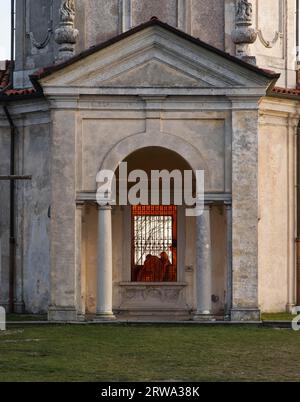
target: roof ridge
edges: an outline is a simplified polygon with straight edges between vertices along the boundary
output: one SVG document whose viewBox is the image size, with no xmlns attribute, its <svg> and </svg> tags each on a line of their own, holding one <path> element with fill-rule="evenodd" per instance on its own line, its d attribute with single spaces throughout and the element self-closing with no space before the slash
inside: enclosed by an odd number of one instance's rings
<svg viewBox="0 0 300 402">
<path fill-rule="evenodd" d="M 232 55 L 209 44 L 178 29 L 163 22 L 157 18 L 152 17 L 149 21 L 143 23 L 104 42 L 92 46 L 84 50 L 78 54 L 62 62 L 45 67 L 34 72 L 30 77 L 34 85 L 38 86 L 38 80 L 64 68 L 107 47 L 116 43 L 124 39 L 149 27 L 158 26 L 163 28 L 193 43 L 219 55 L 231 61 L 270 79 L 280 78 L 280 74 L 272 71 L 260 68 L 259 67 L 248 63 Z"/>
</svg>

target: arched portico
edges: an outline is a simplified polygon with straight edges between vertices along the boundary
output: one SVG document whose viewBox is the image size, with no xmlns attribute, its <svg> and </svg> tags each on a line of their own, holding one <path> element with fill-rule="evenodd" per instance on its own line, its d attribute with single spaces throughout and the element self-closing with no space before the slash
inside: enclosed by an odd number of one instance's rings
<svg viewBox="0 0 300 402">
<path fill-rule="evenodd" d="M 99 320 L 116 318 L 114 313 L 159 316 L 165 313 L 169 316 L 191 318 L 190 312 L 195 311 L 197 319 L 210 319 L 214 310 L 224 310 L 226 302 L 221 298 L 226 292 L 226 212 L 222 203 L 218 205 L 208 202 L 204 209 L 203 215 L 190 219 L 185 216 L 185 207 L 176 207 L 176 246 L 178 261 L 176 268 L 177 275 L 173 282 L 152 280 L 148 281 L 137 279 L 139 275 L 132 275 L 133 264 L 133 234 L 132 230 L 134 223 L 130 206 L 116 207 L 98 207 L 97 307 L 97 316 Z M 102 161 L 101 168 L 107 170 L 116 170 L 120 162 L 127 161 L 129 174 L 134 169 L 141 169 L 148 173 L 152 170 L 199 170 L 205 169 L 206 164 L 198 150 L 190 144 L 169 134 L 152 135 L 146 134 L 140 134 L 127 138 L 114 146 Z M 154 251 L 157 257 L 164 249 Z M 219 296 L 212 297 L 218 287 Z M 213 261 L 213 252 L 220 255 Z M 212 299 L 222 307 L 213 306 Z M 156 212 L 155 219 L 159 219 L 159 212 Z M 220 234 L 215 234 L 217 226 Z M 122 260 L 122 269 L 118 265 Z M 121 242 L 124 246 L 119 250 Z"/>
</svg>

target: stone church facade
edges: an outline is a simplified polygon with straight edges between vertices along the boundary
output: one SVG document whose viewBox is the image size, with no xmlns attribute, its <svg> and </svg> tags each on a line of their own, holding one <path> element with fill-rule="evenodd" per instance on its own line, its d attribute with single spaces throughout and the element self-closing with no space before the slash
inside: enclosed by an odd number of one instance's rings
<svg viewBox="0 0 300 402">
<path fill-rule="evenodd" d="M 199 320 L 222 319 L 237 321 L 259 321 L 261 312 L 289 311 L 300 302 L 299 272 L 297 268 L 298 182 L 300 91 L 297 87 L 297 1 L 291 0 L 74 0 L 16 0 L 16 47 L 14 63 L 2 63 L 1 79 L 0 144 L 0 305 L 17 312 L 47 313 L 50 321 L 66 321 L 122 319 Z M 156 169 L 205 171 L 205 205 L 203 214 L 198 217 L 185 216 L 185 206 L 99 206 L 96 201 L 96 175 L 102 169 L 116 171 L 123 160 L 128 163 L 129 172 L 138 169 L 149 171 Z M 140 221 L 148 237 L 150 225 L 161 236 L 158 224 L 163 226 L 164 237 L 146 244 L 147 253 L 139 251 L 139 241 L 145 242 L 144 234 L 138 232 Z M 165 252 L 168 263 L 164 265 L 160 258 Z M 148 256 L 153 263 L 147 272 Z"/>
</svg>

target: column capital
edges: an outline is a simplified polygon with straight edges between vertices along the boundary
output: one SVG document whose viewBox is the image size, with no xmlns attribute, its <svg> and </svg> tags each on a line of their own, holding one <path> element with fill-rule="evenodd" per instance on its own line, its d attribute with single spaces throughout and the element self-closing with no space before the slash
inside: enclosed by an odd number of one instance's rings
<svg viewBox="0 0 300 402">
<path fill-rule="evenodd" d="M 259 107 L 259 101 L 261 97 L 265 95 L 261 89 L 257 94 L 252 94 L 248 96 L 242 95 L 231 95 L 227 97 L 231 102 L 232 106 L 232 113 L 236 112 L 248 110 L 254 111 L 258 113 Z"/>
<path fill-rule="evenodd" d="M 232 201 L 224 201 L 224 204 L 227 210 L 231 210 L 232 208 Z"/>
<path fill-rule="evenodd" d="M 99 211 L 112 210 L 112 206 L 110 205 L 100 205 L 97 203 L 96 202 L 97 208 Z"/>
<path fill-rule="evenodd" d="M 204 210 L 208 211 L 211 210 L 212 206 L 213 206 L 213 202 L 212 201 L 208 201 L 204 203 Z"/>
</svg>

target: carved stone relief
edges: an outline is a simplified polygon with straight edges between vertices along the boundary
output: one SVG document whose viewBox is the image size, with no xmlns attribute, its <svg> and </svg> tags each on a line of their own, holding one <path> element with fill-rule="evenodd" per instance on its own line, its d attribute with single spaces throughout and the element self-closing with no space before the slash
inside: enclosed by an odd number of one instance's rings
<svg viewBox="0 0 300 402">
<path fill-rule="evenodd" d="M 251 56 L 249 45 L 253 44 L 256 40 L 257 36 L 256 30 L 251 27 L 252 23 L 253 13 L 253 9 L 252 4 L 247 0 L 238 0 L 236 4 L 236 27 L 232 34 L 233 41 L 236 45 L 236 56 L 250 63 L 255 64 L 256 62 L 255 57 Z"/>
<path fill-rule="evenodd" d="M 38 50 L 44 49 L 49 43 L 51 39 L 53 32 L 53 0 L 48 0 L 48 4 L 50 2 L 47 22 L 45 25 L 45 31 L 40 39 L 36 37 L 37 34 L 31 30 L 33 25 L 31 21 L 30 11 L 37 9 L 33 7 L 33 0 L 25 0 L 26 2 L 25 6 L 26 12 L 26 35 L 30 40 L 32 51 L 34 53 Z M 43 15 L 43 11 L 46 15 L 46 6 L 41 6 L 41 12 Z M 41 20 L 43 16 L 41 14 L 40 19 Z"/>
<path fill-rule="evenodd" d="M 75 0 L 63 0 L 59 11 L 60 17 L 60 23 L 59 27 L 55 31 L 55 40 L 59 45 L 59 59 L 63 60 L 73 56 L 75 51 L 75 46 L 79 32 L 74 28 L 75 12 Z"/>
<path fill-rule="evenodd" d="M 257 0 L 256 5 L 256 25 L 259 41 L 267 48 L 273 48 L 276 44 L 284 35 L 283 33 L 284 29 L 284 0 L 272 0 L 271 3 L 266 0 L 263 1 L 263 5 L 261 1 Z M 277 20 L 274 18 L 272 19 L 278 27 L 273 27 L 273 31 L 270 36 L 270 32 L 266 32 L 265 33 L 266 29 L 261 21 L 261 16 L 263 12 L 262 5 L 264 6 L 266 10 L 270 10 L 271 5 L 277 11 L 276 13 L 278 17 Z"/>
<path fill-rule="evenodd" d="M 141 284 L 140 285 L 134 284 L 121 284 L 120 288 L 121 294 L 122 303 L 122 307 L 128 306 L 145 307 L 149 307 L 162 304 L 166 307 L 179 307 L 184 306 L 183 299 L 183 291 L 186 286 L 185 284 L 179 285 L 161 285 L 149 284 L 145 285 Z"/>
</svg>

